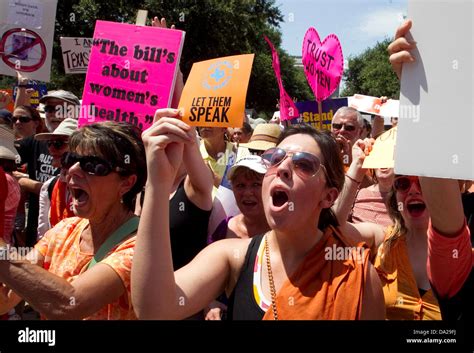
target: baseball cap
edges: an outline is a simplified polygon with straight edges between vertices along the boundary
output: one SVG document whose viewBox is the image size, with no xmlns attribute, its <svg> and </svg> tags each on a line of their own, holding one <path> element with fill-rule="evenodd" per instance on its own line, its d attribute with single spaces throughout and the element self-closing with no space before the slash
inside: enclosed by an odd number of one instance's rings
<svg viewBox="0 0 474 353">
<path fill-rule="evenodd" d="M 51 91 L 46 95 L 42 96 L 39 101 L 39 103 L 46 103 L 47 100 L 53 98 L 62 100 L 75 105 L 80 105 L 80 102 L 77 96 L 72 93 L 68 91 L 62 90 L 54 90 L 56 91 Z"/>
<path fill-rule="evenodd" d="M 263 161 L 263 160 L 260 156 L 254 155 L 249 155 L 242 158 L 235 163 L 230 169 L 228 173 L 228 179 L 231 179 L 233 175 L 238 168 L 243 167 L 250 169 L 260 174 L 265 174 L 267 170 L 266 166 Z"/>
<path fill-rule="evenodd" d="M 7 123 L 12 123 L 12 113 L 6 109 L 0 109 L 0 117 L 5 119 L 9 122 Z"/>
<path fill-rule="evenodd" d="M 78 120 L 74 118 L 66 118 L 66 119 L 62 121 L 54 131 L 55 132 L 49 133 L 44 133 L 36 134 L 35 137 L 36 140 L 49 140 L 55 137 L 67 137 L 71 136 L 74 131 L 77 130 L 78 126 Z"/>
</svg>

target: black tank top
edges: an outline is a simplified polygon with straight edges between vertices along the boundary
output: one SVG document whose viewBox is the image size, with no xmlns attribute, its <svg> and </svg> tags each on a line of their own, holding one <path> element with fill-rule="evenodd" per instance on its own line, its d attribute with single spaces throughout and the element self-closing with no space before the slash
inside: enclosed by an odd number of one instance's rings
<svg viewBox="0 0 474 353">
<path fill-rule="evenodd" d="M 440 307 L 441 314 L 444 321 L 453 321 L 458 320 L 469 321 L 473 322 L 474 304 L 474 270 L 472 268 L 469 276 L 464 283 L 462 288 L 452 298 L 441 298 L 437 297 Z"/>
<path fill-rule="evenodd" d="M 253 283 L 254 267 L 258 249 L 263 238 L 263 235 L 258 235 L 253 237 L 249 245 L 241 272 L 235 287 L 229 299 L 229 304 L 227 314 L 227 318 L 230 320 L 260 320 L 264 317 L 265 313 L 256 302 L 253 292 Z"/>
<path fill-rule="evenodd" d="M 209 219 L 211 211 L 206 211 L 201 209 L 192 203 L 188 198 L 185 192 L 183 180 L 180 184 L 175 194 L 170 201 L 170 237 L 174 271 L 181 268 L 192 260 L 207 244 L 207 231 Z"/>
</svg>

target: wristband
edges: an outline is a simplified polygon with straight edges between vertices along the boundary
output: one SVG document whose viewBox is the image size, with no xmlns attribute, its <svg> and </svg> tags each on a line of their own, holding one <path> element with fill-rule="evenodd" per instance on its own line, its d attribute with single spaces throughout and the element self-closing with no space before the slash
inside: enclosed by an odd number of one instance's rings
<svg viewBox="0 0 474 353">
<path fill-rule="evenodd" d="M 359 185 L 360 185 L 362 181 L 358 181 L 347 174 L 344 175 L 352 181 Z"/>
<path fill-rule="evenodd" d="M 18 84 L 17 87 L 22 88 L 26 88 L 30 85 L 26 84 Z"/>
</svg>

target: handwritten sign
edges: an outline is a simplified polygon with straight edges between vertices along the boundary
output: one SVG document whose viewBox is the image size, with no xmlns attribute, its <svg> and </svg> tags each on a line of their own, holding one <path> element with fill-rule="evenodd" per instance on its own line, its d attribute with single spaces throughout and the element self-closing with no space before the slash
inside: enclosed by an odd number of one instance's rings
<svg viewBox="0 0 474 353">
<path fill-rule="evenodd" d="M 30 0 L 11 0 L 7 1 L 0 1 L 0 74 L 17 77 L 16 71 L 22 72 L 25 77 L 34 80 L 49 82 L 51 65 L 53 40 L 57 0 L 44 0 L 40 1 Z"/>
<path fill-rule="evenodd" d="M 320 102 L 328 98 L 335 91 L 339 84 L 343 73 L 343 55 L 341 46 L 338 37 L 333 34 L 328 35 L 321 44 L 318 32 L 311 26 L 307 31 L 304 38 L 302 49 L 302 62 L 307 80 L 315 95 L 317 101 Z"/>
<path fill-rule="evenodd" d="M 399 101 L 397 100 L 389 99 L 383 104 L 381 98 L 357 94 L 352 97 L 348 97 L 349 101 L 349 106 L 354 108 L 361 112 L 387 117 L 399 117 Z"/>
<path fill-rule="evenodd" d="M 79 121 L 79 126 L 90 123 L 108 120 L 131 123 L 144 131 L 152 124 L 155 110 L 169 106 L 172 96 L 185 32 L 175 30 L 102 21 L 97 21 L 94 34 L 89 64 L 87 72 Z"/>
<path fill-rule="evenodd" d="M 281 76 L 280 64 L 278 54 L 275 48 L 270 40 L 264 35 L 264 38 L 270 47 L 272 54 L 272 64 L 279 87 L 280 95 L 280 121 L 282 121 L 297 118 L 299 115 L 298 109 L 296 107 L 293 101 L 284 88 Z"/>
<path fill-rule="evenodd" d="M 318 109 L 318 103 L 315 101 L 295 102 L 296 106 L 300 113 L 300 118 L 290 120 L 291 124 L 297 124 L 304 123 L 309 124 L 315 128 L 319 130 L 330 130 L 333 116 L 340 107 L 348 105 L 348 98 L 336 98 L 334 99 L 328 99 L 324 100 L 321 104 L 322 112 L 321 110 L 321 114 Z"/>
<path fill-rule="evenodd" d="M 396 143 L 397 133 L 397 127 L 394 127 L 380 135 L 375 141 L 372 150 L 369 155 L 365 158 L 363 164 L 363 168 L 393 168 L 395 162 L 394 155 Z"/>
<path fill-rule="evenodd" d="M 182 93 L 179 106 L 183 111 L 183 121 L 193 126 L 214 127 L 242 127 L 244 118 L 246 94 L 253 62 L 254 54 L 241 55 L 225 57 L 194 63 L 187 81 Z"/>
<path fill-rule="evenodd" d="M 60 37 L 64 66 L 66 74 L 79 74 L 86 73 L 89 61 L 89 56 L 93 41 L 92 38 L 63 37 Z"/>
</svg>

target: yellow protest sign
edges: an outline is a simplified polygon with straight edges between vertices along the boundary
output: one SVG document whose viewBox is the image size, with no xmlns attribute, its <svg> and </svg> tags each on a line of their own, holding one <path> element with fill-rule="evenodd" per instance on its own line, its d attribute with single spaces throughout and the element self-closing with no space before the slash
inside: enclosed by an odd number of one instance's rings
<svg viewBox="0 0 474 353">
<path fill-rule="evenodd" d="M 244 118 L 246 94 L 253 62 L 254 54 L 247 54 L 243 55 L 230 56 L 194 63 L 181 96 L 179 107 L 183 112 L 183 121 L 193 126 L 212 127 L 242 127 Z"/>
<path fill-rule="evenodd" d="M 363 164 L 363 168 L 394 168 L 394 154 L 396 142 L 397 131 L 397 127 L 395 127 L 385 132 L 377 138 L 374 144 L 371 152 L 365 159 Z"/>
</svg>

